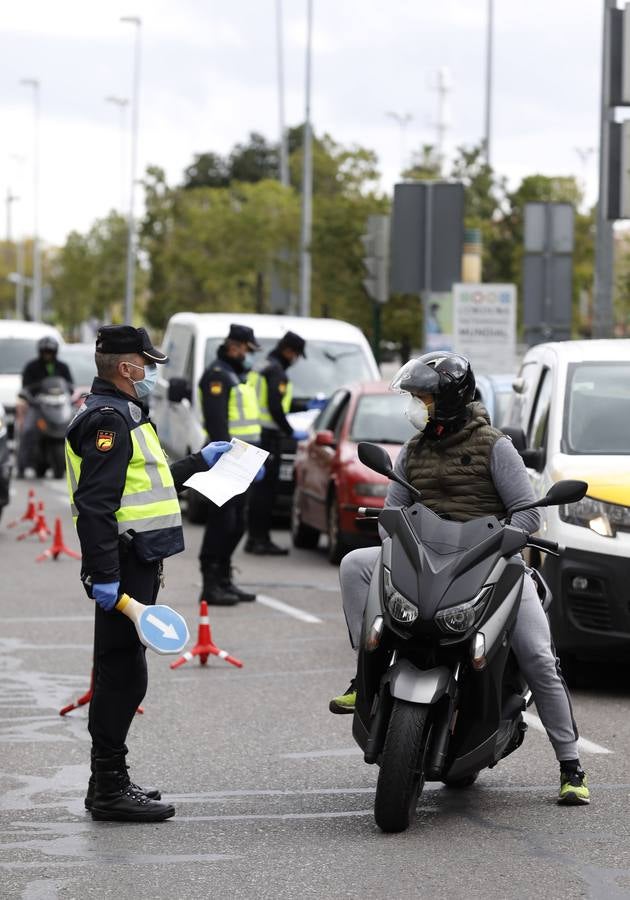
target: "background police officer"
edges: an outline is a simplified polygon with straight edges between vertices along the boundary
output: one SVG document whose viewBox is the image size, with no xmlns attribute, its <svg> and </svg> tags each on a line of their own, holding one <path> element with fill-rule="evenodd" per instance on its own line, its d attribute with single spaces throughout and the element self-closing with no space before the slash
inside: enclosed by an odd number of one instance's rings
<svg viewBox="0 0 630 900">
<path fill-rule="evenodd" d="M 145 651 L 130 620 L 113 608 L 123 591 L 145 604 L 155 603 L 162 574 L 162 559 L 181 551 L 184 545 L 177 491 L 192 473 L 207 470 L 229 445 L 209 446 L 169 467 L 143 401 L 149 395 L 157 376 L 157 364 L 167 362 L 167 357 L 151 345 L 147 331 L 129 326 L 102 327 L 97 334 L 95 360 L 98 374 L 84 403 L 68 429 L 66 441 L 67 472 L 72 507 L 82 551 L 81 578 L 89 596 L 95 600 L 94 681 L 88 726 L 92 741 L 92 771 L 84 804 L 96 819 L 123 821 L 160 821 L 175 814 L 172 805 L 160 802 L 159 791 L 144 791 L 130 781 L 125 763 L 127 731 L 148 684 Z"/>
<path fill-rule="evenodd" d="M 246 382 L 249 367 L 247 363 L 249 353 L 260 348 L 256 341 L 253 330 L 246 326 L 231 324 L 228 336 L 217 352 L 217 356 L 204 372 L 199 382 L 205 427 L 211 441 L 228 441 L 233 437 L 258 445 L 261 432 L 258 405 L 254 388 Z M 201 598 L 214 605 L 233 605 L 240 601 L 254 601 L 257 595 L 240 590 L 232 581 L 231 557 L 245 531 L 245 508 L 248 496 L 246 492 L 232 498 L 221 507 L 209 502 L 207 520 L 199 557 L 203 584 Z M 264 467 L 257 477 L 264 475 Z"/>
<path fill-rule="evenodd" d="M 265 363 L 260 369 L 249 374 L 248 381 L 256 389 L 262 429 L 261 446 L 270 453 L 265 465 L 265 475 L 250 491 L 248 523 L 248 539 L 245 546 L 245 552 L 261 555 L 286 555 L 289 550 L 277 546 L 271 539 L 272 510 L 278 485 L 283 436 L 287 436 L 297 440 L 306 438 L 306 432 L 294 431 L 287 419 L 287 413 L 291 410 L 292 388 L 286 370 L 302 356 L 306 356 L 304 339 L 294 332 L 288 331 L 269 354 Z"/>
</svg>

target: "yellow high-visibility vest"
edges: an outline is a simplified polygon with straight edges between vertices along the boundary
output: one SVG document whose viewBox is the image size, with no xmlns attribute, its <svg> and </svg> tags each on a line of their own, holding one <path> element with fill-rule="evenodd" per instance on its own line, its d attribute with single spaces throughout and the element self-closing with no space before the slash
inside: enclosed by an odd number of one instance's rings
<svg viewBox="0 0 630 900">
<path fill-rule="evenodd" d="M 248 384 L 255 390 L 258 404 L 261 426 L 267 429 L 276 429 L 278 428 L 269 411 L 268 402 L 268 385 L 266 377 L 260 372 L 256 371 L 251 371 L 248 376 Z M 291 408 L 293 390 L 291 382 L 287 380 L 287 388 L 281 400 L 281 405 L 285 415 L 289 413 Z"/>
</svg>

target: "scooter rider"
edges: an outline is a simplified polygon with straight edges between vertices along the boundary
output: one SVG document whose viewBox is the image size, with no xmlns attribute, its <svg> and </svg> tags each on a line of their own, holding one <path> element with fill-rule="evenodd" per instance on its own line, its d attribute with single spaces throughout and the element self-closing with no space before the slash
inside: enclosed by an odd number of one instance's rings
<svg viewBox="0 0 630 900">
<path fill-rule="evenodd" d="M 508 437 L 490 426 L 488 414 L 480 403 L 474 403 L 475 377 L 466 358 L 447 351 L 429 352 L 401 367 L 389 389 L 410 395 L 405 415 L 418 431 L 403 448 L 395 464 L 395 471 L 422 493 L 424 505 L 436 513 L 460 522 L 488 514 L 504 518 L 508 509 L 535 501 L 524 464 Z M 530 573 L 525 575 L 522 598 L 511 647 L 535 700 L 538 712 L 560 764 L 561 783 L 558 802 L 567 805 L 589 804 L 590 799 L 586 776 L 580 765 L 577 746 L 578 735 L 568 691 L 560 674 L 547 620 Z M 343 606 L 352 646 L 357 648 L 372 572 L 378 560 L 379 547 L 352 551 L 341 562 L 340 575 Z M 335 713 L 353 713 L 357 694 L 353 682 L 345 693 L 330 701 L 330 710 Z M 511 524 L 531 534 L 537 530 L 540 521 L 537 509 L 515 513 Z M 385 507 L 409 506 L 414 500 L 403 486 L 390 482 Z"/>
<path fill-rule="evenodd" d="M 73 391 L 73 381 L 69 366 L 57 358 L 58 350 L 58 342 L 52 336 L 45 336 L 39 340 L 37 346 L 38 354 L 37 358 L 33 359 L 26 364 L 22 373 L 22 388 L 34 391 L 45 377 L 58 376 L 63 378 L 67 381 L 69 390 Z"/>
</svg>

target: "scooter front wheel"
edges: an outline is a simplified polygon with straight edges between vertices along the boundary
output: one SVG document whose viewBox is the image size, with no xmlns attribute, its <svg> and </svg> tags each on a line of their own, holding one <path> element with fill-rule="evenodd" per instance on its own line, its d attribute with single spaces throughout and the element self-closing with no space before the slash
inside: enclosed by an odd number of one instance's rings
<svg viewBox="0 0 630 900">
<path fill-rule="evenodd" d="M 374 814 L 376 823 L 381 830 L 392 833 L 406 830 L 414 819 L 417 803 L 425 781 L 424 771 L 426 751 L 431 730 L 430 707 L 395 699 L 383 748 L 375 799 Z"/>
</svg>

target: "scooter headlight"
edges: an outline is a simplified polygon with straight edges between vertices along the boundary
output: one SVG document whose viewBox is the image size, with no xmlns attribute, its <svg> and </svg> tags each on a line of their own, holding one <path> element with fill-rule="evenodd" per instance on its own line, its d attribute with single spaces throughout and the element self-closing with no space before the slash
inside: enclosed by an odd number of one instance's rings
<svg viewBox="0 0 630 900">
<path fill-rule="evenodd" d="M 414 622 L 418 615 L 418 608 L 393 587 L 390 570 L 383 568 L 384 580 L 385 602 L 386 607 L 393 619 L 403 624 L 410 624 Z"/>
<path fill-rule="evenodd" d="M 441 610 L 435 615 L 435 622 L 441 630 L 448 634 L 464 634 L 478 622 L 487 604 L 492 590 L 492 586 L 486 586 L 469 602 Z"/>
</svg>

